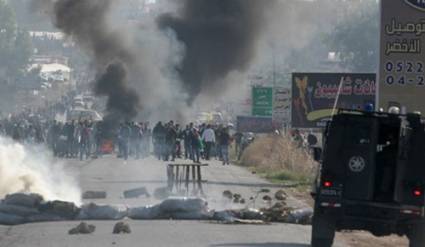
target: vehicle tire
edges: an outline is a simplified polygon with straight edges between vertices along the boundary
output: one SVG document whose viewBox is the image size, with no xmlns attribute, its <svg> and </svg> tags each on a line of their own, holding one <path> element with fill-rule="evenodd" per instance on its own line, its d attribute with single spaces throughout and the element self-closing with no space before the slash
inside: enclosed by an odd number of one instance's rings
<svg viewBox="0 0 425 247">
<path fill-rule="evenodd" d="M 423 224 L 418 224 L 414 226 L 413 226 L 408 235 L 409 241 L 409 246 L 412 247 L 425 247 L 425 223 L 421 223 Z"/>
<path fill-rule="evenodd" d="M 316 207 L 313 217 L 312 225 L 312 229 L 311 246 L 314 247 L 331 247 L 333 244 L 334 239 L 335 235 L 335 222 L 333 218 L 332 220 L 332 217 L 327 216 L 321 212 L 320 213 L 321 209 Z"/>
</svg>

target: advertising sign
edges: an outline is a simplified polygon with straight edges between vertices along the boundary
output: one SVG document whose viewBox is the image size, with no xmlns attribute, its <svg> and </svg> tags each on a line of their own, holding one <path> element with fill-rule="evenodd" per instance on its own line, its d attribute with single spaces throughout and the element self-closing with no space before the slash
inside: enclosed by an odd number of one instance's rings
<svg viewBox="0 0 425 247">
<path fill-rule="evenodd" d="M 271 118 L 273 111 L 273 88 L 269 87 L 254 87 L 252 90 L 252 97 L 253 101 L 252 114 L 254 116 L 270 116 Z"/>
<path fill-rule="evenodd" d="M 392 105 L 406 107 L 406 111 L 414 111 L 418 110 L 425 113 L 425 60 L 425 1 L 421 0 L 381 0 L 381 38 L 379 80 L 378 90 L 379 106 L 385 109 Z"/>
<path fill-rule="evenodd" d="M 366 104 L 375 104 L 376 78 L 376 74 L 361 74 L 339 73 L 293 73 L 292 86 L 292 127 L 297 128 L 316 128 L 325 127 L 326 121 L 330 119 L 334 110 L 334 105 L 336 108 L 355 109 L 363 109 Z"/>
<path fill-rule="evenodd" d="M 273 125 L 272 118 L 270 117 L 260 117 L 242 116 L 238 116 L 237 119 L 237 128 L 238 132 L 243 132 L 264 133 L 269 133 L 274 131 L 274 127 Z"/>
</svg>

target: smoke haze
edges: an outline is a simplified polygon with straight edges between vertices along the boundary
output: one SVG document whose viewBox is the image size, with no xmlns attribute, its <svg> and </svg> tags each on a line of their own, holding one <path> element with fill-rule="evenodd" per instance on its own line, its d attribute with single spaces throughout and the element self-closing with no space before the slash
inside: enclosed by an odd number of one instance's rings
<svg viewBox="0 0 425 247">
<path fill-rule="evenodd" d="M 0 136 L 0 198 L 3 198 L 5 195 L 19 192 L 30 193 L 36 193 L 42 195 L 47 200 L 61 200 L 74 202 L 77 204 L 81 204 L 81 193 L 77 182 L 73 180 L 71 176 L 65 172 L 64 167 L 59 163 L 53 161 L 51 156 L 47 155 L 48 152 L 41 147 L 30 148 L 21 144 L 13 142 L 13 141 Z"/>
<path fill-rule="evenodd" d="M 95 83 L 95 92 L 101 96 L 107 96 L 107 111 L 114 116 L 108 119 L 125 120 L 130 120 L 137 116 L 138 107 L 140 107 L 138 95 L 132 92 L 128 87 L 126 79 L 129 79 L 126 75 L 127 71 L 125 67 L 132 65 L 135 61 L 131 49 L 127 46 L 127 42 L 123 39 L 119 32 L 110 29 L 108 24 L 107 17 L 112 4 L 111 0 L 59 0 L 54 3 L 54 11 L 55 25 L 66 34 L 73 38 L 82 48 L 91 54 L 98 74 L 98 79 Z"/>
</svg>

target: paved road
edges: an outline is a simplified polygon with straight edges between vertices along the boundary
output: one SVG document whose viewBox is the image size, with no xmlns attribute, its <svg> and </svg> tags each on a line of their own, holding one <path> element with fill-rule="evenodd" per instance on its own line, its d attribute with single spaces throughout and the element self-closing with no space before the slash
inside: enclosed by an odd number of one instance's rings
<svg viewBox="0 0 425 247">
<path fill-rule="evenodd" d="M 71 236 L 66 233 L 79 222 L 60 222 L 24 225 L 12 227 L 0 227 L 0 246 L 16 247 L 21 246 L 37 246 L 44 247 L 53 246 L 153 246 L 182 246 L 237 247 L 241 246 L 256 247 L 273 247 L 277 246 L 288 247 L 299 247 L 308 246 L 311 227 L 305 226 L 282 224 L 273 224 L 264 226 L 244 225 L 224 225 L 210 222 L 188 221 L 128 221 L 134 233 L 124 236 L 117 236 L 111 234 L 115 222 L 103 221 L 90 222 L 98 227 L 94 235 L 82 236 Z M 160 199 L 153 197 L 143 197 L 135 199 L 124 199 L 122 193 L 126 190 L 141 187 L 145 187 L 152 194 L 155 189 L 166 186 L 166 163 L 150 158 L 138 161 L 132 160 L 126 162 L 110 157 L 85 162 L 67 161 L 67 168 L 78 177 L 83 191 L 90 190 L 102 190 L 107 191 L 107 198 L 102 200 L 84 200 L 104 204 L 118 204 L 130 206 L 139 206 L 157 203 Z M 274 191 L 280 189 L 259 178 L 242 168 L 234 166 L 223 166 L 218 162 L 210 162 L 210 166 L 203 170 L 204 179 L 208 181 L 204 187 L 210 207 L 216 209 L 245 206 L 232 204 L 223 200 L 221 194 L 226 189 L 239 193 L 245 198 L 253 197 L 260 188 L 269 188 Z M 300 202 L 290 199 L 289 204 L 296 206 L 304 206 Z"/>
</svg>

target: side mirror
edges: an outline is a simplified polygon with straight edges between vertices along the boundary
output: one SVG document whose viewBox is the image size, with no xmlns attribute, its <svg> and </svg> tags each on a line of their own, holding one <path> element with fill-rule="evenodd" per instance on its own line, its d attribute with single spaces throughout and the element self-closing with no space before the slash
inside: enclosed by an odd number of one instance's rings
<svg viewBox="0 0 425 247">
<path fill-rule="evenodd" d="M 318 162 L 320 162 L 322 159 L 322 149 L 318 147 L 313 147 L 315 148 L 312 148 L 313 159 Z"/>
</svg>

